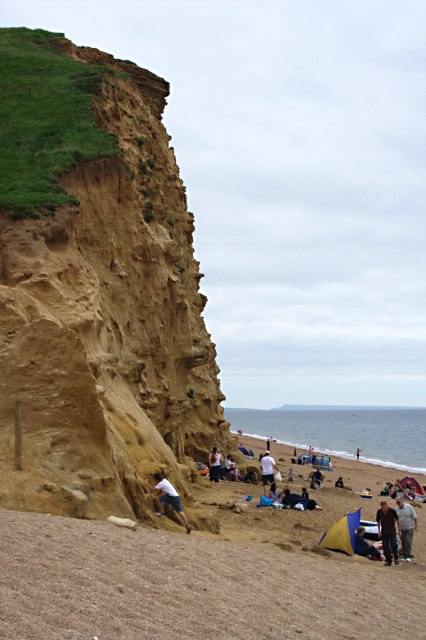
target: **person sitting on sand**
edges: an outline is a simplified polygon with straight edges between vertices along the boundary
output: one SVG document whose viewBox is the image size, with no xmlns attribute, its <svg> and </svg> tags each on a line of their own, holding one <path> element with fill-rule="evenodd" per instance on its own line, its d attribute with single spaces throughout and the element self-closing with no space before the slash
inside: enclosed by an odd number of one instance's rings
<svg viewBox="0 0 426 640">
<path fill-rule="evenodd" d="M 316 469 L 314 473 L 313 471 L 310 488 L 313 489 L 319 489 L 322 487 L 323 477 L 320 470 Z"/>
<path fill-rule="evenodd" d="M 180 497 L 174 486 L 166 479 L 163 476 L 161 472 L 154 473 L 154 478 L 157 482 L 154 488 L 149 484 L 149 479 L 147 478 L 145 483 L 150 492 L 155 495 L 154 499 L 158 510 L 155 514 L 162 518 L 166 517 L 164 513 L 164 505 L 169 505 L 175 511 L 185 527 L 188 534 L 191 532 L 191 527 L 181 505 Z"/>
<path fill-rule="evenodd" d="M 356 530 L 354 537 L 354 550 L 355 554 L 374 560 L 380 560 L 384 561 L 385 559 L 384 555 L 372 544 L 365 540 L 364 536 L 365 532 L 365 528 L 363 526 L 359 526 Z"/>
<path fill-rule="evenodd" d="M 238 482 L 240 481 L 241 477 L 241 475 L 236 463 L 233 457 L 231 457 L 231 465 L 229 474 L 231 479 L 232 480 Z"/>
<path fill-rule="evenodd" d="M 408 500 L 413 500 L 414 498 L 414 493 L 407 484 L 405 488 L 403 493 L 404 493 L 403 497 Z"/>
<path fill-rule="evenodd" d="M 230 453 L 226 459 L 224 464 L 225 468 L 226 478 L 232 481 L 240 481 L 240 473 L 238 469 L 234 459 Z"/>
<path fill-rule="evenodd" d="M 276 482 L 273 482 L 270 487 L 268 497 L 271 499 L 275 500 L 279 500 L 282 494 L 281 493 L 278 489 Z"/>
<path fill-rule="evenodd" d="M 404 487 L 401 484 L 401 482 L 398 478 L 395 483 L 396 493 L 395 492 L 395 497 L 398 497 L 398 495 L 403 495 L 404 491 Z"/>
<path fill-rule="evenodd" d="M 391 491 L 393 487 L 393 484 L 390 482 L 386 482 L 385 486 L 384 487 L 380 493 L 381 496 L 389 496 Z"/>
<path fill-rule="evenodd" d="M 344 488 L 344 483 L 342 478 L 341 476 L 336 480 L 335 485 L 335 487 L 338 488 Z"/>
<path fill-rule="evenodd" d="M 397 496 L 399 491 L 397 486 L 393 484 L 389 492 L 389 497 L 393 499 L 396 499 Z"/>
<path fill-rule="evenodd" d="M 309 500 L 309 494 L 306 488 L 304 487 L 303 486 L 301 495 L 303 499 L 308 500 Z"/>
</svg>

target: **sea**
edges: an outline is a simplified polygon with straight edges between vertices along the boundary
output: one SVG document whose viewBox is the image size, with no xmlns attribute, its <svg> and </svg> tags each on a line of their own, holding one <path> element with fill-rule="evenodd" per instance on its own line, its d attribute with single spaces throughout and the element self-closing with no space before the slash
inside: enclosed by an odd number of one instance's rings
<svg viewBox="0 0 426 640">
<path fill-rule="evenodd" d="M 225 409 L 225 416 L 231 425 L 231 431 L 236 433 L 240 428 L 244 434 L 264 439 L 270 437 L 281 443 L 298 448 L 307 448 L 312 445 L 316 451 L 354 460 L 357 447 L 361 448 L 360 460 L 366 462 L 414 473 L 426 474 L 426 408 L 379 408 L 354 408 L 345 409 L 301 409 L 269 410 Z"/>
</svg>

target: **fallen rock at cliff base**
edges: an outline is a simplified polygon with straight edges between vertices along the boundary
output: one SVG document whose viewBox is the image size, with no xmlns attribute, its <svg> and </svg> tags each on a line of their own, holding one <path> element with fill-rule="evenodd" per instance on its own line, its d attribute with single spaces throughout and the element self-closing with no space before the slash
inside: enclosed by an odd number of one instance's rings
<svg viewBox="0 0 426 640">
<path fill-rule="evenodd" d="M 109 516 L 107 520 L 106 521 L 119 527 L 127 528 L 131 530 L 136 531 L 137 527 L 137 523 L 129 519 L 126 519 L 113 516 Z"/>
<path fill-rule="evenodd" d="M 78 518 L 83 518 L 86 513 L 89 501 L 88 496 L 80 490 L 62 486 L 61 491 L 64 496 L 66 500 L 70 502 L 72 506 L 72 511 L 71 515 Z"/>
</svg>

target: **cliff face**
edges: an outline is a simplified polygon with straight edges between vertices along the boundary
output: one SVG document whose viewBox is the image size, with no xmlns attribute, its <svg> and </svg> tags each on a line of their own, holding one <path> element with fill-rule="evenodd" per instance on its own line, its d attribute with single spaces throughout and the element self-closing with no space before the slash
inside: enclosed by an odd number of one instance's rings
<svg viewBox="0 0 426 640">
<path fill-rule="evenodd" d="M 205 459 L 208 449 L 215 444 L 228 451 L 235 448 L 223 415 L 215 350 L 201 315 L 207 299 L 199 291 L 200 271 L 192 249 L 193 217 L 187 210 L 185 192 L 167 132 L 160 121 L 169 84 L 149 72 L 93 49 L 76 47 L 63 38 L 56 43 L 62 51 L 80 61 L 111 66 L 117 73 L 104 78 L 101 95 L 94 105 L 98 125 L 118 136 L 122 155 L 80 164 L 60 179 L 66 189 L 80 200 L 80 207 L 65 206 L 49 219 L 11 221 L 5 214 L 0 214 L 0 448 L 2 477 L 1 506 L 99 518 L 111 514 L 148 519 L 152 517 L 152 505 L 141 483 L 148 473 L 163 468 L 191 502 L 187 484 L 194 475 L 193 459 Z M 23 400 L 24 446 L 23 472 L 13 470 L 13 440 L 14 400 Z M 199 526 L 206 520 L 200 512 Z"/>
</svg>

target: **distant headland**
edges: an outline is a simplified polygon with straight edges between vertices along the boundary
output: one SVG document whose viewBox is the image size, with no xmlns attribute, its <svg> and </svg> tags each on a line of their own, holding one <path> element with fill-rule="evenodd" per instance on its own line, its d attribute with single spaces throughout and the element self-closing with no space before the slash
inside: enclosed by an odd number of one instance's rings
<svg viewBox="0 0 426 640">
<path fill-rule="evenodd" d="M 312 405 L 290 404 L 285 404 L 278 407 L 267 409 L 241 408 L 225 407 L 225 412 L 251 411 L 268 412 L 295 411 L 346 411 L 361 411 L 366 410 L 370 411 L 381 410 L 398 410 L 421 409 L 425 407 L 403 406 L 399 406 L 357 405 Z"/>
</svg>

